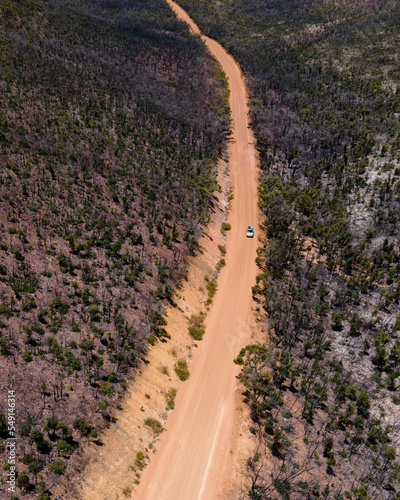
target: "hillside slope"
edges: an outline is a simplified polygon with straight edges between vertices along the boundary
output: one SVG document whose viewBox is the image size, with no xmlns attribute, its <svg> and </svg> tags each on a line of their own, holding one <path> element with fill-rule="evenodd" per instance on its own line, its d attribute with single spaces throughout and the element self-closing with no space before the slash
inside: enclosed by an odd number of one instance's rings
<svg viewBox="0 0 400 500">
<path fill-rule="evenodd" d="M 224 146 L 229 120 L 223 76 L 200 42 L 189 35 L 186 25 L 175 20 L 168 6 L 159 0 L 110 2 L 99 0 L 31 0 L 24 2 L 5 0 L 0 7 L 0 393 L 0 424 L 2 472 L 0 490 L 4 495 L 8 456 L 5 443 L 8 433 L 5 419 L 8 389 L 16 389 L 19 491 L 27 493 L 26 498 L 47 498 L 72 454 L 84 439 L 97 439 L 99 430 L 109 419 L 107 407 L 123 394 L 128 381 L 143 357 L 148 342 L 164 336 L 163 304 L 171 299 L 175 281 L 185 274 L 185 254 L 193 250 L 215 186 L 215 163 Z"/>
</svg>

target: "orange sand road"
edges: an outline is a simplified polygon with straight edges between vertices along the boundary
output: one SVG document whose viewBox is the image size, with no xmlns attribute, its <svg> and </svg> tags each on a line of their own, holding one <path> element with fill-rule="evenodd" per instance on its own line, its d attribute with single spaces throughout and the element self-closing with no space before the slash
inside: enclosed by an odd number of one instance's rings
<svg viewBox="0 0 400 500">
<path fill-rule="evenodd" d="M 257 268 L 255 262 L 257 243 L 257 173 L 253 135 L 248 127 L 246 88 L 240 70 L 231 56 L 216 42 L 206 37 L 202 37 L 211 52 L 221 65 L 229 80 L 230 96 L 233 124 L 233 140 L 230 146 L 230 172 L 234 195 L 229 220 L 232 227 L 228 234 L 226 265 L 219 277 L 218 290 L 206 321 L 206 333 L 194 355 L 190 368 L 191 376 L 178 392 L 175 409 L 168 419 L 165 432 L 161 435 L 155 456 L 143 474 L 140 486 L 134 496 L 135 500 L 210 500 L 219 498 L 226 481 L 235 472 L 230 470 L 230 449 L 232 444 L 234 423 L 234 392 L 238 370 L 233 361 L 240 349 L 250 341 L 251 305 L 251 288 L 255 283 Z M 198 28 L 181 8 L 171 1 L 167 0 L 179 17 L 189 23 L 193 32 L 200 33 Z M 255 239 L 246 238 L 247 225 L 255 225 Z"/>
</svg>

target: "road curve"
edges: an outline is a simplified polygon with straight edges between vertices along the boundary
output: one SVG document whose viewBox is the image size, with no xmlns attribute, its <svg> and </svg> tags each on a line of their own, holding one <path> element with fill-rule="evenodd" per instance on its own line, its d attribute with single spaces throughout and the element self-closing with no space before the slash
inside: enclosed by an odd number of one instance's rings
<svg viewBox="0 0 400 500">
<path fill-rule="evenodd" d="M 229 217 L 232 230 L 228 232 L 226 266 L 222 269 L 218 282 L 218 289 L 206 321 L 206 335 L 195 352 L 190 367 L 190 377 L 178 392 L 175 408 L 168 419 L 165 432 L 161 435 L 156 454 L 144 472 L 137 492 L 134 496 L 135 500 L 213 500 L 222 491 L 224 480 L 234 472 L 229 470 L 229 457 L 233 434 L 235 405 L 234 392 L 238 370 L 233 361 L 240 349 L 250 341 L 251 307 L 251 288 L 255 283 L 257 268 L 255 263 L 258 233 L 257 184 L 256 154 L 253 135 L 249 127 L 246 89 L 241 71 L 232 57 L 214 40 L 202 36 L 203 41 L 220 64 L 229 81 L 233 128 L 232 139 L 229 145 L 230 161 L 230 173 L 234 196 Z M 166 0 L 179 18 L 187 22 L 194 33 L 200 34 L 199 29 L 182 9 L 170 0 Z M 247 225 L 255 225 L 255 236 L 252 240 L 245 237 Z"/>
</svg>

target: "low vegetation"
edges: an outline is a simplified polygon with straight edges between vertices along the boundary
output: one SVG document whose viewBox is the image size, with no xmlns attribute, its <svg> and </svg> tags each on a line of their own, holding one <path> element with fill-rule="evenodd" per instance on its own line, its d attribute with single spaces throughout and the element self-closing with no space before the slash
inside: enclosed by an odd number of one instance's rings
<svg viewBox="0 0 400 500">
<path fill-rule="evenodd" d="M 210 281 L 207 276 L 206 283 L 206 289 L 208 296 L 206 303 L 207 306 L 211 304 L 216 292 L 217 288 L 217 284 L 215 280 L 211 279 Z"/>
<path fill-rule="evenodd" d="M 174 370 L 178 377 L 181 381 L 184 381 L 188 379 L 190 374 L 186 360 L 182 359 L 181 359 L 177 361 L 175 365 Z"/>
<path fill-rule="evenodd" d="M 167 408 L 165 409 L 171 410 L 175 408 L 175 399 L 177 392 L 178 391 L 174 388 L 170 388 L 166 394 L 166 395 Z"/>
<path fill-rule="evenodd" d="M 147 418 L 144 422 L 145 425 L 152 429 L 154 435 L 159 435 L 164 429 L 162 426 L 162 425 L 157 419 L 151 418 Z"/>
<path fill-rule="evenodd" d="M 224 256 L 226 255 L 226 247 L 223 245 L 218 245 L 218 248 L 221 254 Z"/>
<path fill-rule="evenodd" d="M 198 315 L 192 314 L 190 318 L 189 319 L 189 334 L 196 340 L 202 340 L 203 336 L 205 332 L 204 322 L 205 318 L 205 313 L 201 311 Z"/>
<path fill-rule="evenodd" d="M 144 459 L 145 457 L 144 453 L 142 451 L 138 451 L 140 452 L 137 452 L 135 460 L 135 466 L 141 471 L 144 469 L 145 465 Z"/>
</svg>

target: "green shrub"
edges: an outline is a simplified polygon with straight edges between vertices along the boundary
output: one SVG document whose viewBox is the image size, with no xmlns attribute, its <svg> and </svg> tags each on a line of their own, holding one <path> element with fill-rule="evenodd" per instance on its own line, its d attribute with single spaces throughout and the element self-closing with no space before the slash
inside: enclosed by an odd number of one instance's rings
<svg viewBox="0 0 400 500">
<path fill-rule="evenodd" d="M 286 500 L 290 500 L 291 485 L 287 480 L 283 480 L 277 479 L 274 482 L 274 486 L 277 492 L 281 495 L 282 499 Z"/>
<path fill-rule="evenodd" d="M 60 475 L 64 473 L 66 466 L 64 462 L 60 459 L 57 459 L 53 461 L 49 468 L 51 472 L 52 472 L 56 475 Z"/>
<path fill-rule="evenodd" d="M 135 466 L 138 467 L 141 471 L 145 467 L 145 463 L 143 462 L 144 458 L 144 454 L 142 451 L 138 451 L 136 457 L 135 462 Z"/>
<path fill-rule="evenodd" d="M 218 271 L 224 267 L 226 266 L 226 262 L 225 259 L 220 259 L 217 264 L 216 267 L 217 271 Z"/>
<path fill-rule="evenodd" d="M 203 324 L 205 316 L 206 315 L 202 312 L 201 311 L 198 315 L 192 314 L 190 318 L 189 319 L 189 334 L 196 340 L 202 340 L 202 338 L 205 332 L 204 324 Z"/>
<path fill-rule="evenodd" d="M 176 394 L 177 392 L 175 388 L 170 388 L 166 395 L 167 403 L 167 409 L 174 409 L 175 405 L 175 400 Z"/>
<path fill-rule="evenodd" d="M 34 323 L 31 328 L 32 331 L 39 334 L 39 335 L 43 335 L 44 333 L 44 328 L 38 323 Z"/>
<path fill-rule="evenodd" d="M 194 325 L 190 325 L 192 326 L 189 326 L 189 334 L 196 340 L 202 340 L 203 336 L 205 332 L 205 328 L 203 327 L 198 327 Z"/>
<path fill-rule="evenodd" d="M 93 426 L 89 423 L 83 417 L 79 417 L 74 420 L 73 425 L 74 428 L 80 430 L 83 436 L 87 436 L 86 437 L 90 435 L 93 429 Z"/>
<path fill-rule="evenodd" d="M 113 393 L 112 387 L 107 383 L 107 382 L 103 381 L 100 383 L 99 392 L 100 394 L 104 396 L 108 396 L 111 397 Z"/>
<path fill-rule="evenodd" d="M 101 411 L 105 411 L 107 409 L 108 405 L 108 403 L 104 400 L 103 399 L 99 401 L 98 406 L 99 410 Z"/>
<path fill-rule="evenodd" d="M 147 418 L 144 422 L 144 424 L 152 429 L 154 434 L 158 435 L 159 434 L 164 430 L 161 423 L 157 419 L 151 418 Z"/>
<path fill-rule="evenodd" d="M 22 356 L 22 359 L 26 362 L 31 362 L 33 359 L 32 355 L 30 351 L 25 351 Z"/>
<path fill-rule="evenodd" d="M 44 492 L 40 492 L 38 496 L 38 500 L 50 500 L 51 498 L 51 494 L 49 492 L 45 491 Z"/>
<path fill-rule="evenodd" d="M 265 423 L 264 428 L 266 433 L 270 435 L 273 435 L 274 429 L 274 423 L 272 418 L 271 417 L 267 417 L 265 421 Z"/>
<path fill-rule="evenodd" d="M 186 360 L 182 359 L 180 361 L 179 359 L 175 365 L 174 370 L 180 380 L 183 381 L 187 380 L 189 377 L 189 372 Z"/>
<path fill-rule="evenodd" d="M 24 491 L 26 491 L 30 484 L 30 481 L 28 473 L 25 471 L 21 471 L 17 477 L 16 481 L 17 487 Z"/>
<path fill-rule="evenodd" d="M 210 280 L 212 281 L 208 281 L 206 285 L 206 289 L 208 293 L 208 298 L 206 302 L 207 305 L 212 303 L 212 300 L 215 295 L 217 288 L 217 284 L 214 282 L 216 281 Z"/>
<path fill-rule="evenodd" d="M 221 254 L 224 255 L 226 254 L 226 247 L 222 245 L 218 245 L 218 248 Z"/>
<path fill-rule="evenodd" d="M 299 481 L 297 484 L 300 488 L 305 489 L 307 489 L 309 487 L 308 482 L 304 481 Z"/>
<path fill-rule="evenodd" d="M 45 323 L 45 317 L 49 314 L 47 309 L 42 307 L 38 312 L 37 315 L 39 321 L 43 323 L 44 321 Z"/>
<path fill-rule="evenodd" d="M 72 454 L 74 450 L 72 445 L 65 441 L 65 440 L 62 439 L 57 442 L 57 449 L 60 455 L 64 456 L 68 456 Z"/>
</svg>

